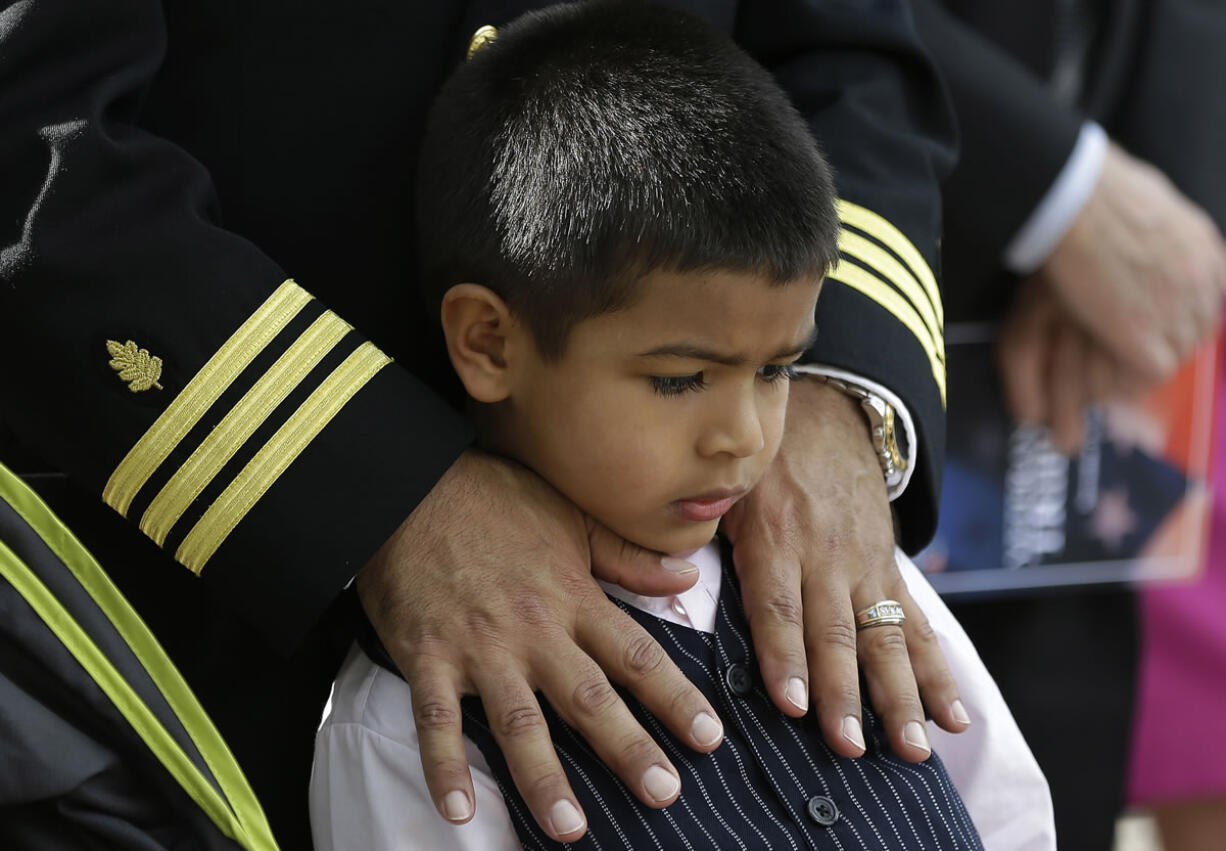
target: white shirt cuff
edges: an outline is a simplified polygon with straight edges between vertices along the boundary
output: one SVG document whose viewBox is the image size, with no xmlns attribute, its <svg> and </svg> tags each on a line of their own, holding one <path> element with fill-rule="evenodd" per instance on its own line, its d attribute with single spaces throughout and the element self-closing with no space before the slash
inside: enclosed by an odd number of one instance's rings
<svg viewBox="0 0 1226 851">
<path fill-rule="evenodd" d="M 1028 275 L 1045 262 L 1072 224 L 1092 194 L 1101 173 L 1108 149 L 1108 137 L 1102 127 L 1088 120 L 1082 126 L 1074 149 L 1050 188 L 1026 221 L 1005 248 L 1003 266 L 1018 275 Z"/>
<path fill-rule="evenodd" d="M 821 375 L 841 380 L 864 389 L 882 398 L 894 409 L 896 422 L 901 422 L 905 434 L 907 447 L 904 459 L 905 467 L 900 481 L 888 490 L 888 498 L 893 501 L 905 491 L 913 473 L 918 452 L 918 444 L 913 420 L 907 408 L 897 396 L 887 388 L 852 372 L 816 364 L 796 364 L 795 368 L 801 373 Z"/>
</svg>

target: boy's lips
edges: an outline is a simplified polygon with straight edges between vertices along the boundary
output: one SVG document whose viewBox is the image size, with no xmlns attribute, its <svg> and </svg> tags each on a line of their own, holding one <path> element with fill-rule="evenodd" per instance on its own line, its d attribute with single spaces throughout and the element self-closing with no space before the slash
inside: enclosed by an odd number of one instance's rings
<svg viewBox="0 0 1226 851">
<path fill-rule="evenodd" d="M 747 492 L 746 488 L 717 490 L 678 500 L 673 503 L 674 509 L 684 519 L 696 522 L 707 522 L 720 518 Z"/>
</svg>

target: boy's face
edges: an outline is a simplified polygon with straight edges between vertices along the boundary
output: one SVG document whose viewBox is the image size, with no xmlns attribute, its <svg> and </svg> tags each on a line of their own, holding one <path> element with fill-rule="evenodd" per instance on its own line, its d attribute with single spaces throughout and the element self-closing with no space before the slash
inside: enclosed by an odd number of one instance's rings
<svg viewBox="0 0 1226 851">
<path fill-rule="evenodd" d="M 788 366 L 812 343 L 819 278 L 780 286 L 748 273 L 715 271 L 683 273 L 653 272 L 640 282 L 639 298 L 632 307 L 582 321 L 571 330 L 563 358 L 550 364 L 531 352 L 515 370 L 500 429 L 508 451 L 545 478 L 589 514 L 628 540 L 664 553 L 684 553 L 699 548 L 714 536 L 720 517 L 758 482 L 779 447 L 788 396 Z"/>
</svg>

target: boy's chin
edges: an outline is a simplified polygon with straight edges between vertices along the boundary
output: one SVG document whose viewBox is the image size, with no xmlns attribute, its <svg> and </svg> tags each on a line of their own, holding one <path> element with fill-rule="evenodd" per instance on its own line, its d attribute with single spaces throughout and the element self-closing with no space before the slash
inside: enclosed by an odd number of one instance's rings
<svg viewBox="0 0 1226 851">
<path fill-rule="evenodd" d="M 706 546 L 716 536 L 719 520 L 715 520 L 705 523 L 688 523 L 685 528 L 649 536 L 635 536 L 626 538 L 639 546 L 677 558 L 686 558 Z"/>
</svg>

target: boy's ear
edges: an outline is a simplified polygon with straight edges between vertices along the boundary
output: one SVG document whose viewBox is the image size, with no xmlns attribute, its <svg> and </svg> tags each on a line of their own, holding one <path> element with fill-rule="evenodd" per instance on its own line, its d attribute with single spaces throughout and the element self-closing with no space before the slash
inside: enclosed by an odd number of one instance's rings
<svg viewBox="0 0 1226 851">
<path fill-rule="evenodd" d="M 442 324 L 450 359 L 469 396 L 480 402 L 493 403 L 504 400 L 510 394 L 509 337 L 516 331 L 516 322 L 506 303 L 489 288 L 474 283 L 462 283 L 451 287 L 443 297 L 441 311 Z"/>
</svg>

